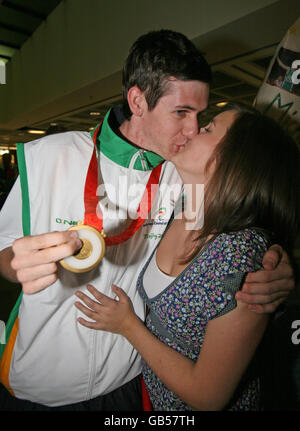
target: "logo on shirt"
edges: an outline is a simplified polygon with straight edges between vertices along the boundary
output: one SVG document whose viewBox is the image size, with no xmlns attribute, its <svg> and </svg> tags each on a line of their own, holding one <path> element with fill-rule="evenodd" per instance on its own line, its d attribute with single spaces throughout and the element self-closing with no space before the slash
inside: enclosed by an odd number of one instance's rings
<svg viewBox="0 0 300 431">
<path fill-rule="evenodd" d="M 153 215 L 153 220 L 149 222 L 145 222 L 143 225 L 143 227 L 156 225 L 165 225 L 167 224 L 170 217 L 172 211 L 169 211 L 169 215 L 166 207 L 160 207 Z"/>
<path fill-rule="evenodd" d="M 160 239 L 162 236 L 162 234 L 159 234 L 151 233 L 149 234 L 144 234 L 144 239 Z"/>
<path fill-rule="evenodd" d="M 159 220 L 160 221 L 164 219 L 166 215 L 166 207 L 162 207 L 160 208 L 155 212 L 154 217 L 155 220 Z"/>
<path fill-rule="evenodd" d="M 56 221 L 56 223 L 61 224 L 67 225 L 71 226 L 76 225 L 80 222 L 76 221 L 70 220 L 59 218 L 57 216 Z"/>
</svg>

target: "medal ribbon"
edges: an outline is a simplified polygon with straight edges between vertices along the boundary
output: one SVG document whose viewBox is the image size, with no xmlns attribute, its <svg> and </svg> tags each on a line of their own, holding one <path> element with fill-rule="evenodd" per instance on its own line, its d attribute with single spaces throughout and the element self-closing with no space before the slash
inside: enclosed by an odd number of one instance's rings
<svg viewBox="0 0 300 431">
<path fill-rule="evenodd" d="M 84 219 L 84 224 L 91 226 L 101 232 L 103 228 L 103 215 L 99 205 L 98 204 L 97 190 L 98 186 L 98 165 L 96 153 L 96 143 L 101 124 L 99 124 L 93 136 L 94 147 L 87 174 L 84 193 L 85 214 Z M 104 238 L 107 246 L 115 245 L 126 241 L 139 229 L 146 219 L 150 211 L 158 186 L 162 165 L 160 164 L 152 170 L 143 195 L 137 211 L 138 215 L 139 215 L 137 219 L 133 220 L 126 230 L 120 234 Z"/>
</svg>

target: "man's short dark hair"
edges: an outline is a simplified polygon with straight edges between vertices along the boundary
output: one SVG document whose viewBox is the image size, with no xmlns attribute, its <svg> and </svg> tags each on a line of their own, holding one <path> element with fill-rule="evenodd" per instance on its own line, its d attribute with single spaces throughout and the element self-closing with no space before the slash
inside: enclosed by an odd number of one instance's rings
<svg viewBox="0 0 300 431">
<path fill-rule="evenodd" d="M 129 119 L 132 114 L 127 101 L 127 94 L 129 89 L 136 85 L 145 95 L 149 110 L 153 110 L 159 99 L 165 93 L 169 77 L 173 77 L 185 81 L 194 80 L 209 83 L 211 79 L 211 71 L 209 66 L 203 56 L 194 45 L 187 37 L 180 33 L 169 30 L 159 30 L 150 32 L 138 38 L 131 48 L 123 69 L 123 108 L 125 116 Z"/>
</svg>

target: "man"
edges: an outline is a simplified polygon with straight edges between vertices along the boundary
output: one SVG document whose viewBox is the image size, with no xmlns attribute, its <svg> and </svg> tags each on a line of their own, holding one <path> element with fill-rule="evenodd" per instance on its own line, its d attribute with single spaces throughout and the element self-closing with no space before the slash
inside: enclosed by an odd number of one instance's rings
<svg viewBox="0 0 300 431">
<path fill-rule="evenodd" d="M 0 377 L 12 396 L 2 395 L 5 408 L 47 409 L 45 406 L 66 410 L 139 410 L 141 406 L 138 391 L 140 384 L 140 359 L 137 353 L 124 338 L 117 335 L 86 329 L 77 323 L 78 312 L 74 305 L 76 289 L 87 292 L 86 285 L 90 283 L 106 294 L 111 295 L 111 284 L 117 284 L 130 296 L 137 314 L 144 319 L 144 307 L 135 288 L 138 273 L 164 231 L 174 206 L 167 186 L 182 184 L 172 165 L 162 160 L 172 160 L 172 156 L 183 149 L 198 132 L 198 115 L 207 108 L 209 90 L 210 70 L 206 62 L 190 41 L 181 34 L 164 30 L 143 35 L 133 46 L 125 65 L 123 76 L 124 108 L 112 110 L 107 114 L 100 129 L 93 133 L 98 153 L 99 183 L 102 187 L 99 200 L 106 240 L 118 237 L 107 249 L 103 260 L 94 270 L 79 274 L 68 272 L 58 262 L 76 252 L 82 245 L 75 231 L 66 231 L 66 224 L 74 224 L 86 218 L 85 208 L 86 194 L 85 183 L 91 171 L 89 165 L 93 151 L 93 139 L 88 133 L 70 132 L 41 139 L 19 148 L 19 159 L 21 186 L 17 182 L 3 210 L 1 222 L 1 241 L 0 270 L 8 279 L 21 282 L 24 291 L 18 314 L 1 362 Z M 261 311 L 273 311 L 291 288 L 292 272 L 285 255 L 278 266 L 278 254 L 271 250 L 265 257 L 266 271 L 252 275 L 253 283 L 250 278 L 240 297 L 254 304 L 261 304 Z M 130 237 L 131 222 L 127 214 L 136 214 L 145 188 L 159 183 L 159 189 L 153 199 L 150 216 Z M 23 202 L 22 213 L 20 209 L 21 193 Z M 264 283 L 269 279 L 276 280 L 271 283 Z M 126 192 L 117 195 L 120 189 Z"/>
</svg>

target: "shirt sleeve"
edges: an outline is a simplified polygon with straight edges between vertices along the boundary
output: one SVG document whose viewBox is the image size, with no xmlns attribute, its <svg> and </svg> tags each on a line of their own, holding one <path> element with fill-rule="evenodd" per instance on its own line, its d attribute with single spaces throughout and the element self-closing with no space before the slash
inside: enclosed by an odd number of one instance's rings
<svg viewBox="0 0 300 431">
<path fill-rule="evenodd" d="M 215 318 L 223 315 L 233 310 L 238 305 L 235 299 L 235 295 L 240 289 L 248 272 L 255 272 L 263 268 L 262 263 L 263 257 L 268 247 L 267 237 L 262 233 L 253 229 L 247 229 L 246 231 L 230 234 L 222 234 L 217 243 L 217 255 L 215 271 L 218 275 L 218 280 L 216 288 L 219 292 L 219 296 L 220 300 L 215 309 L 216 313 L 213 317 Z"/>
<path fill-rule="evenodd" d="M 0 250 L 10 247 L 15 240 L 23 236 L 22 219 L 22 202 L 20 181 L 20 177 L 18 177 L 7 198 L 1 210 L 0 215 Z"/>
</svg>

